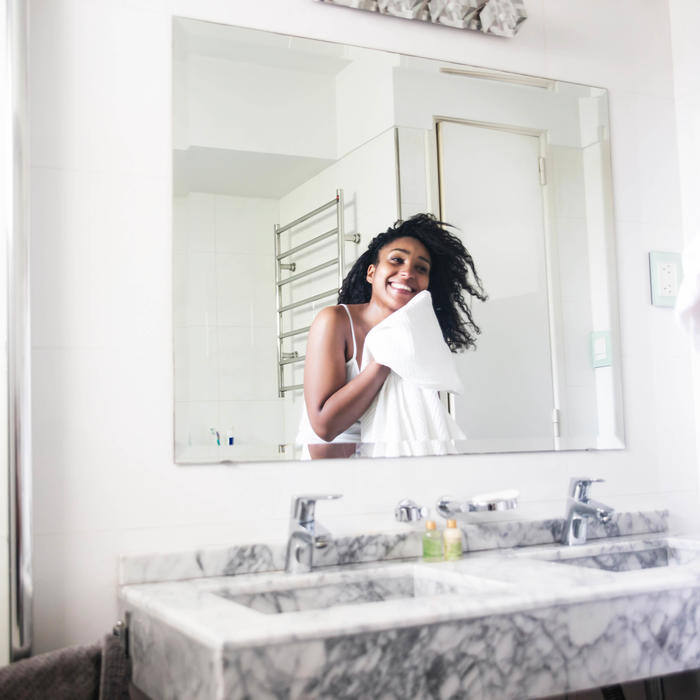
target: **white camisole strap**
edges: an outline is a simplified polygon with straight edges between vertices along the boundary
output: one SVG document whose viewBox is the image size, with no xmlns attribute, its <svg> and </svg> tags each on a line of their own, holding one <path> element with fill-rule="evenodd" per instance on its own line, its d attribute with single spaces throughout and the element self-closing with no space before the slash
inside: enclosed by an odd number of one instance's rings
<svg viewBox="0 0 700 700">
<path fill-rule="evenodd" d="M 353 341 L 353 353 L 351 359 L 348 361 L 352 361 L 354 360 L 357 365 L 357 360 L 356 356 L 357 350 L 357 345 L 356 341 L 353 321 L 349 310 L 346 304 L 340 304 L 345 310 L 348 316 L 350 324 L 352 337 Z"/>
</svg>

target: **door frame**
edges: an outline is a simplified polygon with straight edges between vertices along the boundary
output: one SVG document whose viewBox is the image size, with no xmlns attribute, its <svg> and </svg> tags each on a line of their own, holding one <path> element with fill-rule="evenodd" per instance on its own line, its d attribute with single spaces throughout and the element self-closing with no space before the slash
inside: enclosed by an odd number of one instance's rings
<svg viewBox="0 0 700 700">
<path fill-rule="evenodd" d="M 434 115 L 432 134 L 434 141 L 429 151 L 432 155 L 430 164 L 432 189 L 432 201 L 436 203 L 437 216 L 442 221 L 444 212 L 443 163 L 444 159 L 440 134 L 440 124 L 446 122 L 534 137 L 538 139 L 539 147 L 541 193 L 543 210 L 543 240 L 547 296 L 550 355 L 552 382 L 552 398 L 553 450 L 562 450 L 562 430 L 561 417 L 568 415 L 566 403 L 565 381 L 563 322 L 556 231 L 554 225 L 554 204 L 547 171 L 549 136 L 548 130 L 508 124 Z M 446 398 L 448 411 L 455 417 L 455 401 L 449 393 Z"/>
</svg>

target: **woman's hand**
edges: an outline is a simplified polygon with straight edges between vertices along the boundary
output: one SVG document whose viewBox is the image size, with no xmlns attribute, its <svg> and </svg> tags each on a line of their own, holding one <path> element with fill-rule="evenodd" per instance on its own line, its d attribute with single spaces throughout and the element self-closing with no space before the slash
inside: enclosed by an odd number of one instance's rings
<svg viewBox="0 0 700 700">
<path fill-rule="evenodd" d="M 315 433 L 323 440 L 330 441 L 354 424 L 367 409 L 383 384 L 390 371 L 388 367 L 372 362 L 357 376 L 346 384 L 346 354 L 348 321 L 346 311 L 340 306 L 323 308 L 314 321 L 308 335 L 304 375 L 304 395 L 310 423 Z"/>
</svg>

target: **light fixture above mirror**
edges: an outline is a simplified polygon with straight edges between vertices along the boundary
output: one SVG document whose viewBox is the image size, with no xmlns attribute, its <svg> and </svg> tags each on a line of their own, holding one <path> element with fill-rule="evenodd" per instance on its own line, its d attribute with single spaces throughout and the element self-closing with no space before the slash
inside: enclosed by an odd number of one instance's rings
<svg viewBox="0 0 700 700">
<path fill-rule="evenodd" d="M 406 19 L 418 20 L 455 28 L 473 30 L 497 36 L 510 38 L 514 37 L 527 17 L 524 0 L 316 0 L 328 4 L 364 10 Z"/>
</svg>

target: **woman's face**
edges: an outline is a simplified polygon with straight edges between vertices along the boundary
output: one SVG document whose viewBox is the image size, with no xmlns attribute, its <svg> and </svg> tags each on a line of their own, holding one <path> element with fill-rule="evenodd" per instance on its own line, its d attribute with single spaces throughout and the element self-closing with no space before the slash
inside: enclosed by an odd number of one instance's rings
<svg viewBox="0 0 700 700">
<path fill-rule="evenodd" d="M 421 242 L 411 237 L 401 237 L 390 242 L 380 249 L 377 263 L 369 266 L 366 279 L 372 286 L 372 301 L 380 303 L 388 309 L 394 311 L 403 306 L 420 292 L 427 289 L 429 284 L 431 260 L 429 252 Z"/>
</svg>

